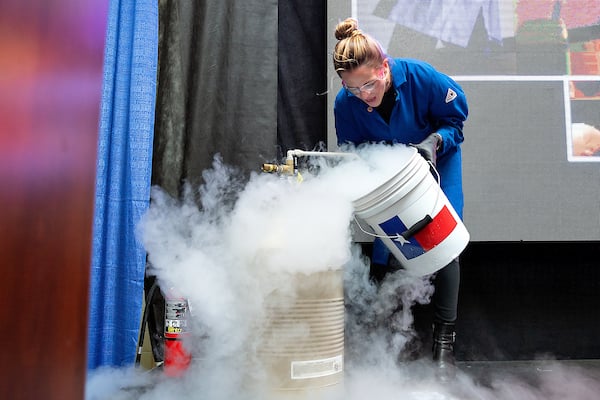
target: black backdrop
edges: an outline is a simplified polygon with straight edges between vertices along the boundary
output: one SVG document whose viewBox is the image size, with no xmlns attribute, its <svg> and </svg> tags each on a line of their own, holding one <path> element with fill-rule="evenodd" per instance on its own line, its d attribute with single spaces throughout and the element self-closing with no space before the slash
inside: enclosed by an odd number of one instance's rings
<svg viewBox="0 0 600 400">
<path fill-rule="evenodd" d="M 276 150 L 277 114 L 277 0 L 250 0 L 242 2 L 230 0 L 214 2 L 183 0 L 159 0 L 159 49 L 157 97 L 152 183 L 160 186 L 174 196 L 181 194 L 182 185 L 187 182 L 196 187 L 201 181 L 202 172 L 211 167 L 214 156 L 219 154 L 225 163 L 246 170 L 256 169 L 264 158 L 273 158 Z"/>
<path fill-rule="evenodd" d="M 152 184 L 162 187 L 173 196 L 180 195 L 186 181 L 196 186 L 202 182 L 202 172 L 210 167 L 216 154 L 220 155 L 225 163 L 246 172 L 258 170 L 262 163 L 280 161 L 288 149 L 297 148 L 310 150 L 326 139 L 327 122 L 326 95 L 321 95 L 326 85 L 326 41 L 325 30 L 326 2 L 315 0 L 289 0 L 284 2 L 257 0 L 208 2 L 159 0 L 159 63 Z"/>
<path fill-rule="evenodd" d="M 328 63 L 326 44 L 326 2 L 318 0 L 294 0 L 279 2 L 278 37 L 278 86 L 277 109 L 277 142 L 283 153 L 279 154 L 280 159 L 286 150 L 296 148 L 311 150 L 320 144 L 326 142 L 327 134 L 327 79 L 326 72 Z"/>
</svg>

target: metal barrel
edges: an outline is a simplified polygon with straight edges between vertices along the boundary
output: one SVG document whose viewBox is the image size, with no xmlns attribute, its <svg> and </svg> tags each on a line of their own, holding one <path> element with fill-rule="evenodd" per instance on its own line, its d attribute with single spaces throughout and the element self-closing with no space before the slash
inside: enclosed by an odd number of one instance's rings
<svg viewBox="0 0 600 400">
<path fill-rule="evenodd" d="M 307 275 L 301 274 L 293 276 L 293 293 L 274 292 L 266 299 L 266 315 L 258 352 L 259 358 L 265 368 L 272 389 L 287 391 L 297 391 L 322 388 L 338 384 L 343 381 L 344 357 L 344 306 L 342 269 L 336 269 Z"/>
</svg>

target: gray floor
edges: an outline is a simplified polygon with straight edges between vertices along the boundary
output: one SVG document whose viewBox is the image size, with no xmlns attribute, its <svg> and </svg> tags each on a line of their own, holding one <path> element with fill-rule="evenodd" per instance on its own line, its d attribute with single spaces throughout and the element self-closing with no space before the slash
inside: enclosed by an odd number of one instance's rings
<svg viewBox="0 0 600 400">
<path fill-rule="evenodd" d="M 521 361 L 471 361 L 457 363 L 459 371 L 455 379 L 448 382 L 440 382 L 433 378 L 430 362 L 422 360 L 398 366 L 402 372 L 399 376 L 388 369 L 379 369 L 374 375 L 366 371 L 346 371 L 343 385 L 325 388 L 315 398 L 315 393 L 299 391 L 288 393 L 279 392 L 269 400 L 287 400 L 291 397 L 295 400 L 350 400 L 375 398 L 379 400 L 579 400 L 600 399 L 600 360 L 543 360 Z M 178 392 L 177 398 L 188 399 L 222 400 L 221 396 L 209 396 L 195 380 L 166 379 L 162 373 L 161 367 L 141 375 L 129 374 L 121 377 L 115 381 L 115 375 L 108 375 L 109 381 L 99 382 L 105 395 L 87 395 L 86 400 L 136 400 L 142 398 L 150 400 L 161 399 L 165 389 Z M 259 399 L 240 395 L 236 400 Z M 107 391 L 105 387 L 113 385 L 113 391 Z"/>
<path fill-rule="evenodd" d="M 481 361 L 459 362 L 458 366 L 461 373 L 450 391 L 457 399 L 509 399 L 544 400 L 553 399 L 577 400 L 600 399 L 600 360 L 532 360 L 530 361 L 497 361 L 489 362 Z"/>
<path fill-rule="evenodd" d="M 459 369 L 463 372 L 475 378 L 485 380 L 492 376 L 514 376 L 534 381 L 544 376 L 562 371 L 584 372 L 591 377 L 594 377 L 600 381 L 600 360 L 532 360 L 530 361 L 466 361 L 457 363 Z"/>
</svg>

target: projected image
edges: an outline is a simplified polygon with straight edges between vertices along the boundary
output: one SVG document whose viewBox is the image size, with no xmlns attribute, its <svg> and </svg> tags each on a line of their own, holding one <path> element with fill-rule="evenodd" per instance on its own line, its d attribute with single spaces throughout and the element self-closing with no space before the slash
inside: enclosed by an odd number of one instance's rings
<svg viewBox="0 0 600 400">
<path fill-rule="evenodd" d="M 452 74 L 473 75 L 507 74 L 538 75 L 589 74 L 596 67 L 588 65 L 590 57 L 598 52 L 597 43 L 600 39 L 600 2 L 591 0 L 476 0 L 465 2 L 458 2 L 450 0 L 356 0 L 357 16 L 367 31 L 372 32 L 392 56 L 410 56 L 429 62 Z"/>
<path fill-rule="evenodd" d="M 587 0 L 518 0 L 515 7 L 515 16 L 517 23 L 515 36 L 517 55 L 517 73 L 522 74 L 550 75 L 554 74 L 587 75 L 594 75 L 598 73 L 598 60 L 593 65 L 585 61 L 598 51 L 596 47 L 600 40 L 600 2 Z"/>
<path fill-rule="evenodd" d="M 583 123 L 573 123 L 572 126 L 571 136 L 572 146 L 572 156 L 577 157 L 593 157 L 600 161 L 600 130 L 593 126 Z"/>
<path fill-rule="evenodd" d="M 365 28 L 373 33 L 387 49 L 388 54 L 394 56 L 418 58 L 436 65 L 450 73 L 483 74 L 516 73 L 517 63 L 515 49 L 515 11 L 512 2 L 488 1 L 472 1 L 459 4 L 453 1 L 441 0 L 418 1 L 410 0 L 358 0 L 358 18 L 373 24 Z"/>
<path fill-rule="evenodd" d="M 593 161 L 600 162 L 600 80 L 596 81 L 578 81 L 570 83 L 570 108 L 571 120 L 570 131 L 567 135 L 567 141 L 568 157 L 569 161 Z M 589 88 L 590 91 L 584 96 L 580 96 L 576 91 L 580 88 Z"/>
<path fill-rule="evenodd" d="M 564 113 L 564 125 L 558 134 L 567 137 L 565 148 L 568 161 L 598 162 L 599 154 L 598 137 L 600 106 L 600 3 L 596 0 L 477 0 L 458 2 L 451 0 L 355 0 L 351 3 L 362 28 L 377 38 L 390 56 L 422 59 L 454 77 L 458 82 L 469 81 L 516 82 L 523 86 L 523 93 L 528 92 L 533 81 L 563 82 L 564 107 L 555 109 L 556 113 Z"/>
</svg>

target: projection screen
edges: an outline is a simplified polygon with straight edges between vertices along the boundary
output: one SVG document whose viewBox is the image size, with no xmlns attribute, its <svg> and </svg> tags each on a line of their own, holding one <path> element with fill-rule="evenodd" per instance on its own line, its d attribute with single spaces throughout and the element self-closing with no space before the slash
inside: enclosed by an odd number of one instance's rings
<svg viewBox="0 0 600 400">
<path fill-rule="evenodd" d="M 464 220 L 473 241 L 573 241 L 600 240 L 600 147 L 592 143 L 600 126 L 600 2 L 593 0 L 520 0 L 476 0 L 464 1 L 442 0 L 337 0 L 328 2 L 328 60 L 335 44 L 334 30 L 337 23 L 350 15 L 358 19 L 359 27 L 379 40 L 389 56 L 422 59 L 453 78 L 463 86 L 469 102 L 470 113 L 464 129 L 463 168 L 465 203 Z M 328 124 L 329 149 L 335 149 L 336 145 L 332 103 L 341 84 L 329 61 Z"/>
</svg>

